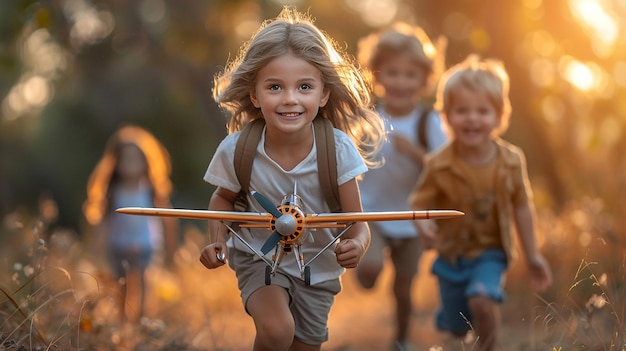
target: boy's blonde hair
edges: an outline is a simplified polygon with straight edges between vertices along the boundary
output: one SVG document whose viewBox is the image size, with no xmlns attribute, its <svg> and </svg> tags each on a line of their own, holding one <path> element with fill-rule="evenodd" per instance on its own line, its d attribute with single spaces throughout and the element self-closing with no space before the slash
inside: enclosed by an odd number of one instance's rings
<svg viewBox="0 0 626 351">
<path fill-rule="evenodd" d="M 371 109 L 370 92 L 370 84 L 363 77 L 347 55 L 338 50 L 333 40 L 315 26 L 309 17 L 289 7 L 285 7 L 275 19 L 265 21 L 257 32 L 240 50 L 238 57 L 227 65 L 226 69 L 215 77 L 213 95 L 216 102 L 230 114 L 228 129 L 229 133 L 234 133 L 251 121 L 262 117 L 261 111 L 252 104 L 249 93 L 254 90 L 257 73 L 272 60 L 286 54 L 291 54 L 310 63 L 320 70 L 324 87 L 330 92 L 327 104 L 320 109 L 320 115 L 330 120 L 334 127 L 346 132 L 355 143 L 365 161 L 370 165 L 376 164 L 373 157 L 384 141 L 384 128 L 378 115 Z"/>
<path fill-rule="evenodd" d="M 389 28 L 377 33 L 373 33 L 358 41 L 358 59 L 360 64 L 368 69 L 370 75 L 379 69 L 383 62 L 395 57 L 404 56 L 408 57 L 425 72 L 426 80 L 426 87 L 432 85 L 436 82 L 436 78 L 442 73 L 445 65 L 445 55 L 443 55 L 447 43 L 444 37 L 440 37 L 437 41 L 436 47 L 421 27 L 408 24 L 404 22 L 395 22 Z"/>
<path fill-rule="evenodd" d="M 462 88 L 468 89 L 475 92 L 484 92 L 500 117 L 500 122 L 499 127 L 494 130 L 493 135 L 497 136 L 501 135 L 507 130 L 509 123 L 511 111 L 511 106 L 509 96 L 510 82 L 509 77 L 502 62 L 494 59 L 488 59 L 482 60 L 476 55 L 470 55 L 462 62 L 452 67 L 447 71 L 442 76 L 438 86 L 434 108 L 446 116 L 454 101 L 455 93 Z"/>
</svg>

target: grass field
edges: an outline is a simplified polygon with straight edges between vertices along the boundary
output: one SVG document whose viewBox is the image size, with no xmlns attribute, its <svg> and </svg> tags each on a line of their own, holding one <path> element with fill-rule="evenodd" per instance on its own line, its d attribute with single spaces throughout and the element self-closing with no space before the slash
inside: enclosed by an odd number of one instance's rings
<svg viewBox="0 0 626 351">
<path fill-rule="evenodd" d="M 253 323 L 243 310 L 233 271 L 225 267 L 211 271 L 204 269 L 198 261 L 199 250 L 206 244 L 204 235 L 192 226 L 186 228 L 172 266 L 166 269 L 155 263 L 147 273 L 149 288 L 146 315 L 134 323 L 119 323 L 115 300 L 116 284 L 109 279 L 101 263 L 74 234 L 62 231 L 50 232 L 41 219 L 27 220 L 16 217 L 5 219 L 0 240 L 0 350 L 250 350 L 254 334 Z M 572 205 L 559 214 L 539 213 L 539 231 L 542 250 L 553 266 L 555 282 L 548 292 L 539 296 L 529 290 L 525 268 L 521 259 L 512 264 L 507 280 L 507 299 L 503 305 L 499 350 L 551 350 L 626 350 L 625 309 L 626 279 L 624 234 L 616 230 L 612 220 L 604 214 L 600 201 L 586 200 Z M 393 304 L 389 288 L 392 272 L 386 268 L 375 290 L 365 291 L 356 286 L 352 270 L 343 277 L 343 290 L 337 297 L 329 321 L 330 339 L 322 348 L 329 351 L 364 351 L 389 349 L 393 333 Z M 415 302 L 411 338 L 419 350 L 472 350 L 472 340 L 457 340 L 436 331 L 433 326 L 433 315 L 438 305 L 436 282 L 427 270 L 435 254 L 428 252 L 423 257 L 414 291 Z M 137 306 L 131 294 L 127 308 L 131 317 Z"/>
</svg>

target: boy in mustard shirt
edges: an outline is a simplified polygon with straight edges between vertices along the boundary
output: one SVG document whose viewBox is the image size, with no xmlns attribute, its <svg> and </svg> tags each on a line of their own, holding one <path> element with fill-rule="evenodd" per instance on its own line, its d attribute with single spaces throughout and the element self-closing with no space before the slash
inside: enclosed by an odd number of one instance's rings
<svg viewBox="0 0 626 351">
<path fill-rule="evenodd" d="M 436 319 L 437 328 L 463 337 L 471 328 L 476 333 L 478 350 L 485 351 L 493 350 L 496 344 L 505 273 L 512 258 L 513 250 L 512 224 L 514 224 L 530 274 L 533 287 L 542 292 L 551 285 L 552 275 L 548 264 L 538 250 L 535 239 L 534 212 L 532 193 L 527 174 L 524 154 L 522 150 L 499 137 L 507 128 L 511 110 L 509 98 L 509 78 L 502 64 L 493 60 L 480 60 L 474 55 L 448 70 L 439 83 L 435 107 L 441 112 L 451 134 L 451 142 L 427 159 L 423 173 L 409 200 L 413 209 L 434 208 L 454 208 L 465 212 L 465 216 L 440 222 L 429 220 L 415 222 L 427 247 L 433 247 L 439 252 L 431 270 L 438 278 L 441 303 Z"/>
</svg>

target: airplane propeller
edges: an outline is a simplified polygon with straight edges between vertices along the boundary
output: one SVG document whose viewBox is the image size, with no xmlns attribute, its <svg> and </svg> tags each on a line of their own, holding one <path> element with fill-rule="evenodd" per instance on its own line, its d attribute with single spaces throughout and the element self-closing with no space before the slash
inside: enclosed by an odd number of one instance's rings
<svg viewBox="0 0 626 351">
<path fill-rule="evenodd" d="M 252 191 L 251 194 L 260 205 L 269 213 L 277 219 L 275 225 L 276 229 L 265 242 L 261 248 L 262 254 L 267 254 L 271 249 L 275 247 L 282 237 L 282 233 L 287 234 L 293 232 L 295 225 L 295 221 L 292 216 L 285 216 L 265 197 L 257 191 Z"/>
</svg>

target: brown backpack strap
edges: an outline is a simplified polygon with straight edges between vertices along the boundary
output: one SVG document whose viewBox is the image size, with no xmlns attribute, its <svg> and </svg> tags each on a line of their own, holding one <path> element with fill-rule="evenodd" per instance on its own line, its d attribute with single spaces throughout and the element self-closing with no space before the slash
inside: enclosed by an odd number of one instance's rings
<svg viewBox="0 0 626 351">
<path fill-rule="evenodd" d="M 241 130 L 241 134 L 236 145 L 234 157 L 234 162 L 235 172 L 242 188 L 240 192 L 246 197 L 249 191 L 249 185 L 251 176 L 252 166 L 257 147 L 260 140 L 265 123 L 264 119 L 260 118 L 250 122 Z"/>
<path fill-rule="evenodd" d="M 337 179 L 337 167 L 336 152 L 333 126 L 329 119 L 319 116 L 314 119 L 313 123 L 315 132 L 315 138 L 318 163 L 318 174 L 323 195 L 329 207 L 331 212 L 337 212 L 341 211 L 340 200 Z"/>
<path fill-rule="evenodd" d="M 428 151 L 428 146 L 427 125 L 431 109 L 429 106 L 423 105 L 422 107 L 423 109 L 418 122 L 418 144 L 423 148 Z"/>
</svg>

